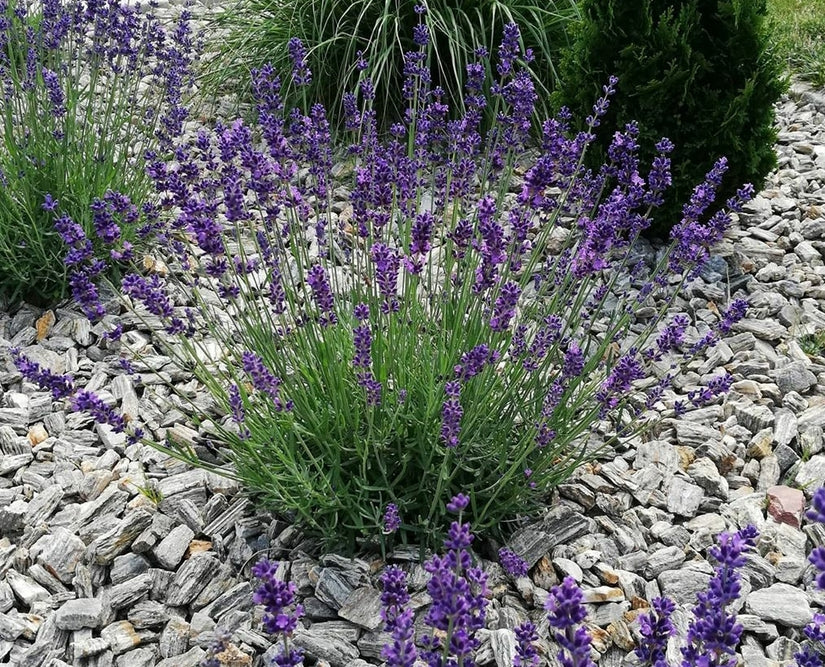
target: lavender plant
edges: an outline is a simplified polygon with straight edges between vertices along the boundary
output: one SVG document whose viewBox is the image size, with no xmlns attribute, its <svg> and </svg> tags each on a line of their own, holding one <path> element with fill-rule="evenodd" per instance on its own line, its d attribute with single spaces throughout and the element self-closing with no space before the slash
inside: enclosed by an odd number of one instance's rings
<svg viewBox="0 0 825 667">
<path fill-rule="evenodd" d="M 62 260 L 66 248 L 54 226 L 54 211 L 59 202 L 60 211 L 78 222 L 100 252 L 102 245 L 93 236 L 91 203 L 112 188 L 142 203 L 151 192 L 151 181 L 145 173 L 142 150 L 171 146 L 170 139 L 181 132 L 183 95 L 190 81 L 189 69 L 195 53 L 187 11 L 175 25 L 166 29 L 154 15 L 151 2 L 148 7 L 111 0 L 103 2 L 65 2 L 61 0 L 0 0 L 0 81 L 4 90 L 0 127 L 0 293 L 13 302 L 22 298 L 51 305 L 68 294 L 68 267 Z M 122 229 L 127 238 L 135 235 L 126 224 Z"/>
<path fill-rule="evenodd" d="M 648 171 L 636 159 L 635 125 L 616 135 L 610 161 L 597 174 L 582 169 L 582 155 L 617 83 L 612 79 L 589 117 L 587 132 L 569 133 L 567 113 L 545 122 L 540 146 L 527 145 L 535 92 L 529 75 L 518 67 L 519 31 L 510 24 L 498 53 L 498 78 L 490 101 L 480 94 L 486 69 L 481 60 L 468 66 L 467 113 L 449 122 L 441 91 L 428 85 L 426 29 L 416 33 L 419 50 L 406 54 L 406 123 L 396 125 L 388 142 L 377 139 L 369 78 L 344 98 L 353 141 L 346 149 L 353 182 L 344 188 L 332 176 L 335 151 L 322 106 L 286 112 L 279 96 L 280 82 L 271 67 L 255 72 L 259 122 L 251 127 L 239 120 L 177 145 L 172 163 L 150 154 L 149 170 L 165 209 L 145 208 L 140 236 L 157 248 L 156 271 L 137 270 L 123 278 L 123 291 L 176 363 L 191 370 L 216 400 L 223 414 L 214 435 L 232 469 L 199 459 L 191 449 L 170 443 L 155 445 L 186 461 L 237 477 L 263 502 L 337 542 L 380 533 L 388 504 L 398 509 L 398 539 L 430 543 L 448 526 L 438 498 L 465 492 L 471 500 L 466 512 L 479 532 L 500 529 L 508 519 L 540 508 L 549 490 L 602 448 L 646 429 L 645 410 L 659 407 L 680 362 L 710 345 L 744 313 L 743 302 L 734 301 L 715 328 L 690 331 L 687 316 L 666 317 L 676 287 L 691 277 L 723 233 L 730 216 L 751 193 L 747 186 L 719 212 L 708 213 L 726 161 L 721 158 L 686 206 L 669 251 L 653 270 L 629 261 L 630 249 L 669 182 L 669 141 L 659 142 L 660 155 Z M 92 318 L 101 316 L 94 281 L 102 272 L 77 224 L 64 217 L 60 231 L 72 250 L 74 296 Z M 124 256 L 117 221 L 130 202 L 114 193 L 95 206 L 109 215 L 93 231 Z M 301 43 L 292 45 L 295 85 L 311 79 Z M 730 384 L 721 376 L 691 396 L 695 403 L 711 400 Z M 478 128 L 484 107 L 496 109 L 497 125 L 483 137 Z M 607 177 L 619 185 L 602 193 Z"/>
</svg>

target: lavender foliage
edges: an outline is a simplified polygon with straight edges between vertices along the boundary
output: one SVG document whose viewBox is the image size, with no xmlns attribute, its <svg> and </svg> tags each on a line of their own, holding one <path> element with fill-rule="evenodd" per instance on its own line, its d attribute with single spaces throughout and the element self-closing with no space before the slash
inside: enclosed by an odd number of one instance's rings
<svg viewBox="0 0 825 667">
<path fill-rule="evenodd" d="M 158 150 L 146 156 L 160 206 L 141 207 L 113 192 L 94 204 L 91 230 L 78 230 L 67 217 L 58 224 L 69 246 L 73 291 L 90 317 L 99 318 L 93 287 L 105 268 L 87 243 L 107 243 L 111 259 L 135 255 L 122 229 L 136 225 L 161 272 L 139 264 L 122 280 L 132 308 L 166 333 L 171 355 L 211 392 L 218 406 L 216 435 L 239 477 L 332 541 L 350 541 L 379 530 L 386 497 L 405 509 L 404 530 L 434 539 L 450 530 L 450 520 L 437 498 L 464 492 L 473 500 L 465 510 L 478 531 L 494 530 L 505 517 L 537 510 L 548 492 L 595 452 L 582 446 L 593 433 L 603 438 L 605 448 L 650 426 L 644 408 L 678 411 L 669 387 L 677 372 L 659 378 L 657 364 L 686 362 L 696 340 L 697 351 L 718 340 L 744 312 L 736 301 L 713 328 L 678 315 L 667 321 L 662 318 L 675 293 L 666 286 L 688 278 L 722 232 L 726 215 L 708 214 L 723 162 L 696 191 L 666 258 L 647 276 L 627 264 L 628 250 L 648 222 L 645 214 L 668 180 L 670 145 L 662 141 L 659 161 L 648 170 L 638 163 L 635 125 L 618 134 L 603 174 L 584 171 L 581 158 L 618 82 L 608 81 L 584 132 L 574 132 L 567 112 L 545 123 L 536 155 L 526 143 L 535 91 L 519 63 L 530 58 L 518 50 L 518 27 L 508 26 L 498 60 L 501 69 L 491 104 L 501 109 L 493 129 L 481 131 L 478 99 L 459 120 L 451 120 L 440 89 L 429 86 L 424 40 L 407 58 L 407 118 L 387 137 L 378 137 L 363 88 L 347 97 L 353 122 L 346 162 L 333 168 L 334 145 L 322 108 L 284 109 L 280 80 L 271 67 L 255 71 L 258 120 L 225 122 L 169 145 L 168 161 Z M 309 76 L 303 44 L 289 45 L 297 80 Z M 695 401 L 715 400 L 728 386 L 723 379 L 697 391 Z M 169 442 L 166 450 L 195 465 L 210 465 Z M 346 201 L 332 201 L 332 189 L 349 176 Z M 635 318 L 652 303 L 657 304 L 657 317 Z M 602 194 L 607 173 L 615 176 L 617 187 Z M 634 427 L 622 430 L 630 413 Z"/>
</svg>

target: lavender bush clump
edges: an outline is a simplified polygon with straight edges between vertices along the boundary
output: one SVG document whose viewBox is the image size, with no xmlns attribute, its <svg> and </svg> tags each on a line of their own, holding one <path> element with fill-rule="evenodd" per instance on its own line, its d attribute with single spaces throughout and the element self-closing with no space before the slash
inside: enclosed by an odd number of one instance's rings
<svg viewBox="0 0 825 667">
<path fill-rule="evenodd" d="M 179 136 L 186 113 L 182 104 L 191 79 L 190 69 L 196 50 L 187 12 L 170 28 L 163 27 L 152 7 L 111 0 L 91 2 L 0 0 L 0 82 L 3 100 L 0 110 L 0 243 L 0 294 L 13 301 L 23 298 L 52 305 L 68 293 L 67 272 L 75 266 L 63 264 L 64 247 L 53 223 L 63 213 L 86 234 L 90 253 L 101 253 L 103 244 L 115 242 L 105 227 L 106 210 L 92 210 L 92 201 L 109 190 L 117 190 L 142 203 L 151 191 L 151 181 L 145 171 L 142 150 L 170 150 L 172 137 Z M 126 223 L 123 228 L 128 240 L 134 237 L 134 228 Z"/>
<path fill-rule="evenodd" d="M 530 78 L 517 64 L 518 27 L 509 26 L 498 59 L 504 63 L 489 100 L 477 94 L 483 51 L 468 90 L 468 111 L 458 120 L 448 120 L 440 89 L 428 87 L 425 38 L 407 58 L 407 115 L 386 141 L 377 136 L 368 85 L 350 94 L 352 138 L 342 169 L 352 175 L 349 188 L 332 181 L 334 147 L 323 107 L 286 112 L 280 99 L 280 80 L 269 66 L 255 72 L 258 122 L 222 124 L 176 146 L 172 163 L 151 157 L 148 167 L 163 206 L 141 209 L 140 237 L 153 242 L 162 271 L 139 269 L 123 279 L 129 305 L 159 329 L 175 362 L 188 367 L 215 398 L 220 415 L 207 415 L 216 423 L 215 436 L 230 467 L 203 462 L 191 450 L 168 443 L 154 444 L 186 461 L 237 476 L 265 505 L 288 512 L 332 541 L 350 542 L 382 531 L 386 506 L 394 504 L 405 519 L 395 539 L 432 543 L 450 524 L 438 498 L 463 492 L 471 499 L 465 513 L 479 532 L 501 527 L 502 520 L 538 509 L 549 490 L 600 449 L 647 428 L 646 409 L 668 409 L 666 391 L 677 372 L 668 366 L 712 343 L 740 312 L 720 320 L 717 330 L 665 315 L 674 293 L 668 284 L 688 279 L 707 256 L 740 198 L 702 222 L 725 161 L 698 187 L 664 259 L 651 270 L 628 263 L 628 249 L 648 222 L 645 216 L 667 181 L 669 143 L 660 142 L 660 157 L 648 174 L 636 157 L 634 125 L 617 134 L 611 162 L 596 174 L 582 169 L 582 157 L 617 82 L 611 79 L 588 121 L 589 131 L 571 133 L 568 113 L 544 122 L 542 142 L 534 150 L 527 143 L 535 94 Z M 88 314 L 95 316 L 93 284 L 102 271 L 98 261 L 85 255 L 85 237 L 71 233 L 73 288 Z M 111 250 L 120 258 L 129 251 L 107 219 L 94 228 L 97 240 L 116 239 Z M 293 83 L 303 85 L 310 77 L 300 45 L 293 44 Z M 478 129 L 483 106 L 495 108 L 498 123 L 484 136 Z M 709 393 L 697 388 L 696 403 L 711 399 L 726 386 L 722 380 Z M 637 320 L 637 310 L 656 302 L 656 315 Z M 619 185 L 601 193 L 608 175 Z"/>
</svg>

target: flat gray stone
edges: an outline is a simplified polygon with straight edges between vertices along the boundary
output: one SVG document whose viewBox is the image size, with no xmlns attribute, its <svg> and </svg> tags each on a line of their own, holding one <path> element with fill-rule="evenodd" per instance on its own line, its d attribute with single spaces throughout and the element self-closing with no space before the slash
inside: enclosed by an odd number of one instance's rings
<svg viewBox="0 0 825 667">
<path fill-rule="evenodd" d="M 71 584 L 76 568 L 86 549 L 85 543 L 77 536 L 67 529 L 62 527 L 57 527 L 52 529 L 50 534 L 44 536 L 34 545 L 33 550 L 37 562 L 64 584 Z"/>
<path fill-rule="evenodd" d="M 784 393 L 795 391 L 801 394 L 805 394 L 810 388 L 816 386 L 817 382 L 817 378 L 809 369 L 805 363 L 801 361 L 797 361 L 787 365 L 779 369 L 775 372 L 775 380 L 780 390 Z"/>
<path fill-rule="evenodd" d="M 825 454 L 817 454 L 801 464 L 796 474 L 795 480 L 796 484 L 803 488 L 809 489 L 809 494 L 825 484 Z"/>
<path fill-rule="evenodd" d="M 55 622 L 60 630 L 79 630 L 83 628 L 96 628 L 101 626 L 104 616 L 103 600 L 92 598 L 81 598 L 67 601 L 55 612 Z"/>
<path fill-rule="evenodd" d="M 132 543 L 152 521 L 152 513 L 145 509 L 141 508 L 129 513 L 113 528 L 94 540 L 89 546 L 89 551 L 95 563 L 102 565 L 109 564 L 115 557 L 128 549 Z"/>
<path fill-rule="evenodd" d="M 6 571 L 6 580 L 14 594 L 25 606 L 30 607 L 38 600 L 46 599 L 50 597 L 50 592 L 45 588 L 26 575 L 21 574 L 13 569 Z"/>
<path fill-rule="evenodd" d="M 345 603 L 338 611 L 338 616 L 370 631 L 376 631 L 382 628 L 383 624 L 381 613 L 382 608 L 380 599 L 381 595 L 380 591 L 370 586 L 365 586 L 356 589 L 350 594 Z"/>
<path fill-rule="evenodd" d="M 172 530 L 163 540 L 154 547 L 153 552 L 158 562 L 164 569 L 173 570 L 179 565 L 190 543 L 195 536 L 194 530 L 185 525 L 179 525 Z"/>
<path fill-rule="evenodd" d="M 751 592 L 747 597 L 745 607 L 748 613 L 754 614 L 764 621 L 788 627 L 803 627 L 812 620 L 813 614 L 807 595 L 801 590 L 793 586 L 783 583 L 776 583 L 772 586 Z"/>
<path fill-rule="evenodd" d="M 167 603 L 173 606 L 180 606 L 191 603 L 220 569 L 220 562 L 214 553 L 202 552 L 193 555 L 179 568 L 169 588 Z"/>
<path fill-rule="evenodd" d="M 701 502 L 704 497 L 704 492 L 700 487 L 689 482 L 680 477 L 674 477 L 669 488 L 667 498 L 667 507 L 669 512 L 690 518 L 695 516 Z"/>
</svg>

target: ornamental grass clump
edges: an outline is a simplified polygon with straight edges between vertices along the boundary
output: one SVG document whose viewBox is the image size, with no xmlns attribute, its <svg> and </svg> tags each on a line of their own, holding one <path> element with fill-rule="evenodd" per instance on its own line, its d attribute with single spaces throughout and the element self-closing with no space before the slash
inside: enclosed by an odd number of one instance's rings
<svg viewBox="0 0 825 667">
<path fill-rule="evenodd" d="M 473 61 L 473 50 L 480 46 L 492 51 L 502 38 L 505 25 L 517 22 L 524 30 L 520 43 L 533 54 L 524 63 L 535 76 L 535 83 L 540 92 L 539 109 L 547 115 L 550 92 L 557 87 L 555 61 L 568 42 L 568 30 L 580 17 L 576 0 L 504 0 L 457 2 L 453 0 L 397 0 L 379 3 L 372 0 L 238 0 L 224 7 L 215 20 L 215 28 L 223 31 L 219 54 L 206 65 L 205 79 L 209 88 L 220 89 L 231 85 L 232 92 L 250 98 L 252 90 L 250 70 L 270 63 L 279 71 L 289 68 L 292 45 L 299 39 L 307 49 L 307 57 L 313 76 L 300 87 L 287 80 L 281 92 L 288 107 L 305 99 L 324 104 L 332 129 L 342 129 L 346 118 L 339 91 L 358 87 L 366 61 L 370 62 L 370 80 L 376 91 L 376 121 L 381 131 L 388 131 L 393 122 L 401 121 L 407 104 L 400 92 L 405 78 L 404 52 L 417 47 L 414 29 L 425 13 L 432 40 L 425 66 L 446 94 L 453 110 L 463 105 L 462 86 L 466 76 L 466 64 Z"/>
<path fill-rule="evenodd" d="M 668 250 L 653 268 L 631 259 L 633 245 L 669 183 L 669 142 L 662 140 L 652 169 L 639 165 L 633 124 L 616 135 L 610 161 L 596 174 L 582 169 L 582 155 L 617 83 L 611 79 L 589 119 L 587 132 L 569 133 L 567 114 L 545 121 L 540 145 L 527 145 L 535 93 L 530 76 L 517 67 L 519 28 L 509 25 L 498 54 L 500 74 L 491 100 L 479 94 L 486 69 L 480 61 L 468 66 L 467 114 L 450 122 L 439 88 L 429 88 L 425 37 L 406 58 L 406 123 L 396 125 L 389 141 L 376 138 L 370 81 L 345 97 L 353 140 L 337 164 L 323 106 L 285 112 L 279 95 L 280 81 L 271 67 L 255 72 L 258 123 L 232 122 L 177 145 L 173 162 L 151 158 L 148 166 L 163 206 L 143 209 L 145 220 L 138 234 L 156 250 L 121 281 L 129 306 L 153 329 L 166 353 L 209 391 L 218 409 L 212 415 L 191 404 L 195 420 L 210 419 L 210 440 L 224 459 L 210 461 L 171 441 L 153 444 L 190 463 L 237 477 L 261 504 L 285 514 L 340 546 L 381 532 L 384 523 L 399 527 L 393 539 L 431 545 L 449 526 L 439 498 L 465 492 L 470 499 L 465 514 L 482 533 L 503 532 L 514 518 L 540 510 L 550 490 L 604 448 L 647 428 L 646 411 L 674 407 L 666 392 L 681 362 L 710 345 L 744 314 L 744 302 L 735 300 L 712 327 L 667 312 L 677 288 L 695 273 L 750 190 L 746 187 L 721 210 L 708 213 L 725 163 L 721 158 L 686 205 Z M 95 281 L 100 268 L 92 259 L 74 265 L 73 294 L 90 317 L 100 317 Z M 95 206 L 109 209 L 108 238 L 118 239 L 116 221 L 129 204 L 113 192 Z M 716 376 L 689 396 L 695 404 L 711 400 L 730 385 L 729 377 Z M 71 253 L 83 252 L 87 242 L 66 217 L 60 219 Z M 294 82 L 309 79 L 303 48 L 294 47 Z M 496 109 L 497 124 L 484 136 L 478 130 L 482 109 Z M 603 193 L 608 176 L 619 184 Z"/>
<path fill-rule="evenodd" d="M 112 188 L 142 203 L 151 192 L 151 181 L 145 172 L 142 150 L 167 148 L 181 130 L 183 97 L 189 83 L 194 47 L 187 11 L 173 27 L 163 27 L 151 8 L 112 0 L 103 2 L 0 0 L 0 84 L 4 90 L 0 113 L 0 295 L 13 302 L 24 299 L 46 305 L 54 304 L 69 292 L 64 244 L 54 225 L 53 211 L 59 201 L 61 211 L 81 226 L 99 252 L 103 244 L 93 235 L 91 203 Z M 122 230 L 127 239 L 135 235 L 126 223 Z"/>
</svg>

